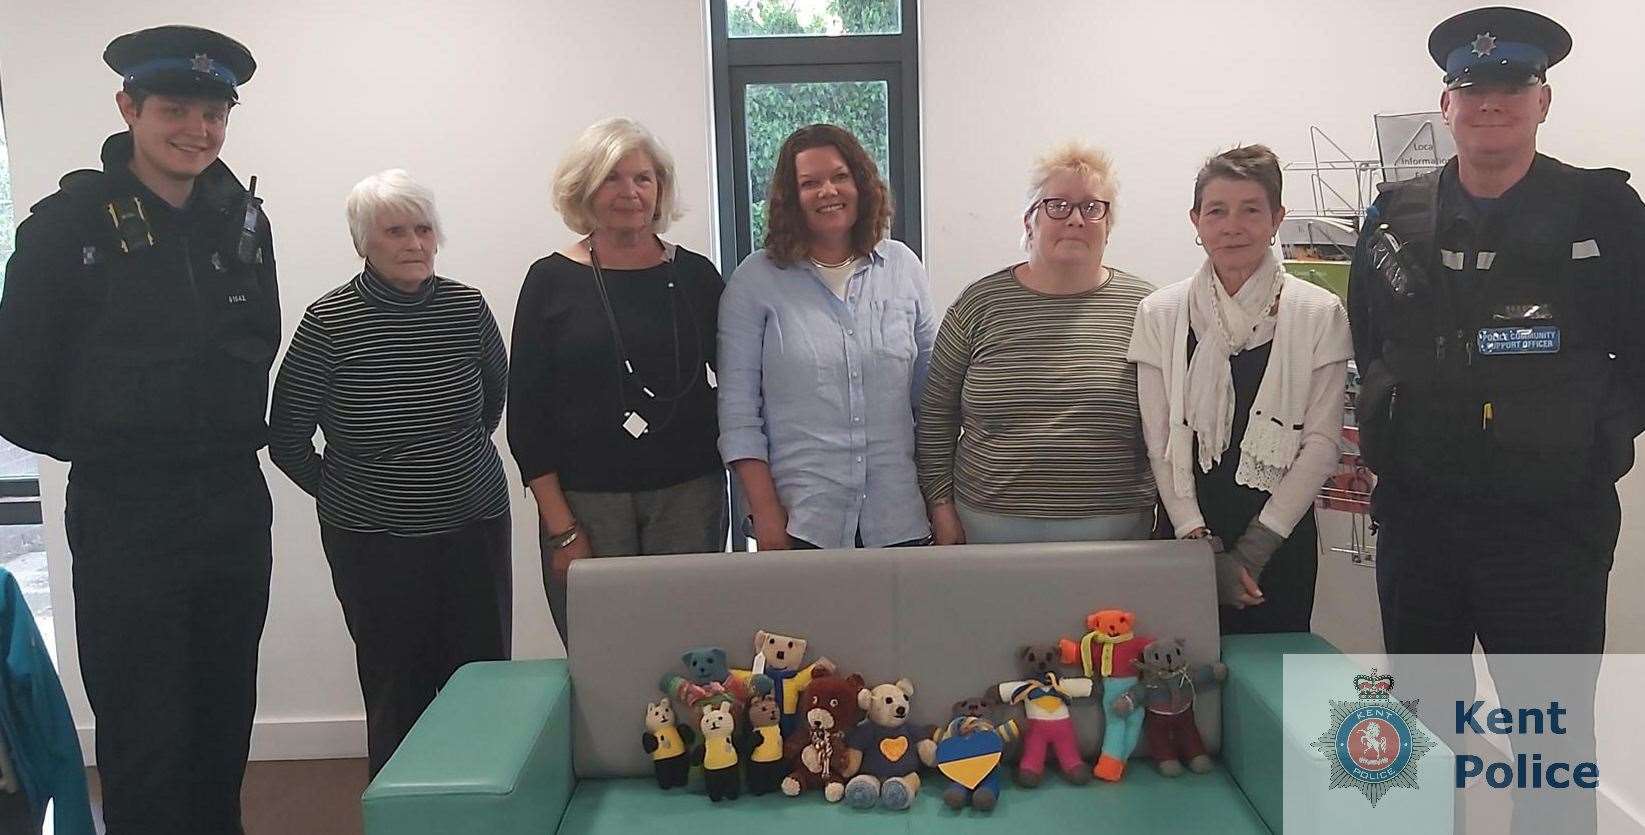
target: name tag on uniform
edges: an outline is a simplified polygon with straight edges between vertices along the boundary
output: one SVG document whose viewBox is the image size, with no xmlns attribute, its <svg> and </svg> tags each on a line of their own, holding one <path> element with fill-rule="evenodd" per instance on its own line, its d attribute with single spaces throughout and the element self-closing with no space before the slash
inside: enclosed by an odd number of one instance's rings
<svg viewBox="0 0 1645 835">
<path fill-rule="evenodd" d="M 1543 326 L 1491 328 L 1479 330 L 1477 340 L 1478 353 L 1483 356 L 1502 355 L 1542 354 L 1557 353 L 1560 349 L 1561 338 L 1559 326 L 1547 325 Z"/>
</svg>

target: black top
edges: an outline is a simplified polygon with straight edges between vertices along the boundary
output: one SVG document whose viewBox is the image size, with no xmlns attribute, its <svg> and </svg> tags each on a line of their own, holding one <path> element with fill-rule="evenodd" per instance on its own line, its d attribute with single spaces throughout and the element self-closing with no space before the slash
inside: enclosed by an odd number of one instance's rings
<svg viewBox="0 0 1645 835">
<path fill-rule="evenodd" d="M 309 306 L 294 335 L 277 376 L 271 416 L 270 459 L 300 487 L 317 498 L 320 520 L 347 530 L 417 536 L 451 531 L 479 519 L 494 518 L 508 512 L 509 500 L 502 462 L 490 438 L 503 413 L 507 371 L 503 342 L 481 292 L 445 277 L 432 276 L 415 293 L 404 293 L 367 269 Z M 318 425 L 327 441 L 323 456 L 314 449 L 313 438 Z"/>
<path fill-rule="evenodd" d="M 270 228 L 260 209 L 250 215 L 253 231 L 241 242 L 247 211 L 245 189 L 220 160 L 199 175 L 186 207 L 176 210 L 131 175 L 132 136 L 123 133 L 110 137 L 103 147 L 104 171 L 75 174 L 60 191 L 37 204 L 17 232 L 17 247 L 8 265 L 0 319 L 0 433 L 19 446 L 63 460 L 139 470 L 214 462 L 252 453 L 266 443 L 265 411 L 269 369 L 279 344 L 280 322 Z"/>
<path fill-rule="evenodd" d="M 525 482 L 557 472 L 563 489 L 606 492 L 649 490 L 678 484 L 721 468 L 715 396 L 705 367 L 714 367 L 718 304 L 723 282 L 715 266 L 702 256 L 676 247 L 673 262 L 642 270 L 602 269 L 611 308 L 638 379 L 626 374 L 590 267 L 555 253 L 532 265 L 521 289 L 511 343 L 508 440 Z M 636 412 L 649 426 L 635 439 L 622 425 L 628 412 Z"/>
</svg>

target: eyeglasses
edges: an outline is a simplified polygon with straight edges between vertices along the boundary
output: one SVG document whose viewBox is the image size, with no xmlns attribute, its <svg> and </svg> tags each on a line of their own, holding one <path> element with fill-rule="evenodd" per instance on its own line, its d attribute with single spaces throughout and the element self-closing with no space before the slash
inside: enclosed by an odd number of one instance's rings
<svg viewBox="0 0 1645 835">
<path fill-rule="evenodd" d="M 1065 199 L 1057 198 L 1046 198 L 1039 201 L 1034 208 L 1043 207 L 1047 216 L 1055 220 L 1063 220 L 1069 218 L 1076 205 L 1085 220 L 1093 222 L 1103 219 L 1107 215 L 1110 205 L 1110 201 L 1095 199 L 1085 201 L 1077 204 Z"/>
</svg>

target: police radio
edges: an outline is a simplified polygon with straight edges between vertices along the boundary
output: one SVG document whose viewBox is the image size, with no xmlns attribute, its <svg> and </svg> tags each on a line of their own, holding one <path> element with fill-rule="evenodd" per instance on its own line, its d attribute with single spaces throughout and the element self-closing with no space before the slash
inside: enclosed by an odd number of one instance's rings
<svg viewBox="0 0 1645 835">
<path fill-rule="evenodd" d="M 249 265 L 261 262 L 262 254 L 258 244 L 257 228 L 261 210 L 262 199 L 255 196 L 257 178 L 254 174 L 250 179 L 245 199 L 242 225 L 238 238 L 236 257 L 241 263 Z"/>
</svg>

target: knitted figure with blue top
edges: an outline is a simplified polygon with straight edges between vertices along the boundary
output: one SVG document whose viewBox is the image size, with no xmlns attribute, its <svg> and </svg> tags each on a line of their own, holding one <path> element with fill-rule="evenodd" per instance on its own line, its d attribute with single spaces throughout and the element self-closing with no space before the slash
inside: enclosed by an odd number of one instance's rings
<svg viewBox="0 0 1645 835">
<path fill-rule="evenodd" d="M 809 665 L 801 667 L 808 645 L 806 639 L 758 630 L 754 637 L 754 658 L 751 670 L 732 670 L 731 675 L 740 680 L 749 680 L 762 675 L 768 677 L 778 698 L 782 713 L 780 725 L 782 733 L 786 738 L 798 725 L 797 713 L 801 696 L 813 677 L 823 671 L 834 672 L 834 664 L 824 657 Z"/>
<path fill-rule="evenodd" d="M 1137 683 L 1138 659 L 1150 639 L 1136 636 L 1133 631 L 1135 614 L 1118 608 L 1092 612 L 1086 619 L 1087 632 L 1078 643 L 1065 637 L 1057 643 L 1063 663 L 1079 662 L 1087 675 L 1101 675 L 1103 679 L 1102 696 L 1105 724 L 1101 754 L 1092 774 L 1102 780 L 1116 782 L 1122 778 L 1126 761 L 1135 749 L 1141 734 L 1143 717 L 1139 712 L 1121 716 L 1114 708 L 1114 703 Z"/>
<path fill-rule="evenodd" d="M 1140 662 L 1140 681 L 1117 700 L 1113 710 L 1122 717 L 1139 708 L 1143 711 L 1144 732 L 1149 742 L 1151 755 L 1161 775 L 1175 777 L 1184 773 L 1183 760 L 1187 759 L 1187 769 L 1198 773 L 1210 772 L 1212 764 L 1195 723 L 1194 704 L 1198 691 L 1214 688 L 1227 677 L 1227 666 L 1221 662 L 1189 668 L 1182 639 L 1160 639 L 1147 644 Z"/>
<path fill-rule="evenodd" d="M 1079 751 L 1077 735 L 1069 707 L 1073 699 L 1091 697 L 1094 683 L 1091 678 L 1065 678 L 1037 664 L 1025 672 L 1025 679 L 999 683 L 997 690 L 1002 701 L 1023 706 L 1026 716 L 1026 728 L 1023 734 L 1023 752 L 1017 773 L 1017 783 L 1026 788 L 1037 786 L 1042 780 L 1048 748 L 1055 755 L 1064 778 L 1075 785 L 1082 785 L 1090 780 Z M 1026 662 L 1031 657 L 1038 658 L 1044 655 L 1040 648 L 1024 647 L 1018 656 Z"/>
<path fill-rule="evenodd" d="M 702 744 L 693 759 L 702 766 L 705 786 L 711 802 L 737 799 L 740 792 L 739 754 L 732 738 L 736 726 L 733 705 L 728 702 L 723 702 L 706 709 L 701 718 Z"/>
<path fill-rule="evenodd" d="M 989 718 L 989 704 L 987 700 L 971 699 L 958 702 L 953 707 L 951 721 L 945 726 L 938 728 L 933 738 L 936 742 L 935 761 L 937 769 L 952 781 L 943 794 L 944 803 L 950 808 L 957 810 L 969 805 L 981 812 L 991 811 L 997 803 L 1001 787 L 999 775 L 1008 744 L 1018 739 L 1018 725 L 1014 719 L 997 726 Z"/>
<path fill-rule="evenodd" d="M 857 703 L 866 713 L 867 719 L 846 734 L 846 742 L 850 747 L 864 752 L 860 772 L 846 784 L 845 801 L 854 808 L 871 808 L 878 803 L 888 809 L 899 811 L 909 809 L 922 784 L 917 770 L 922 765 L 934 765 L 936 747 L 934 726 L 910 726 L 908 720 L 914 685 L 906 678 L 893 683 L 859 690 Z"/>
<path fill-rule="evenodd" d="M 665 790 L 687 784 L 691 760 L 687 757 L 694 735 L 690 728 L 677 726 L 674 712 L 667 698 L 648 704 L 645 722 L 646 730 L 642 738 L 642 747 L 653 759 L 656 779 L 659 787 Z"/>
</svg>

